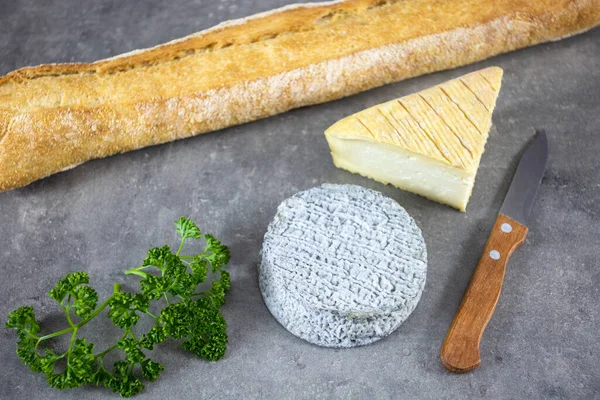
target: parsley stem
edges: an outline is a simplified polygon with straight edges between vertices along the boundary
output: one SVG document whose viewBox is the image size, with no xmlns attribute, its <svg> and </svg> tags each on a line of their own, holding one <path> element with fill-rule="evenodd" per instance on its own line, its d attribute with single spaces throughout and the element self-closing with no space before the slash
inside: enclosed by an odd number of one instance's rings
<svg viewBox="0 0 600 400">
<path fill-rule="evenodd" d="M 114 284 L 114 293 L 99 306 L 88 318 L 81 321 L 77 324 L 72 324 L 71 322 L 71 327 L 62 330 L 57 332 L 40 337 L 39 340 L 40 341 L 46 340 L 54 337 L 69 333 L 82 327 L 99 314 L 103 309 L 107 307 L 110 301 L 116 293 L 120 292 L 120 284 Z"/>
<path fill-rule="evenodd" d="M 127 333 L 131 335 L 130 336 L 135 340 L 138 341 L 135 335 L 131 329 L 131 327 L 127 328 Z"/>
<path fill-rule="evenodd" d="M 207 251 L 206 247 L 205 250 L 201 253 L 194 255 L 187 255 L 179 256 L 179 258 L 184 259 L 192 259 L 197 257 L 201 258 L 205 256 L 207 252 Z"/>
<path fill-rule="evenodd" d="M 117 346 L 115 343 L 114 345 L 108 348 L 104 351 L 95 355 L 94 354 L 94 358 L 104 358 L 105 355 L 116 348 Z"/>
<path fill-rule="evenodd" d="M 104 351 L 95 355 L 94 354 L 94 358 L 101 358 L 103 359 L 106 354 L 113 350 L 117 347 L 117 343 L 125 338 L 129 333 L 129 331 L 125 331 L 121 338 L 112 346 L 108 348 Z"/>
<path fill-rule="evenodd" d="M 124 274 L 128 275 L 133 274 L 138 275 L 144 278 L 145 278 L 149 275 L 147 273 L 140 271 L 149 267 L 148 265 L 143 265 L 133 268 L 129 269 L 124 271 Z"/>
<path fill-rule="evenodd" d="M 71 327 L 55 332 L 51 334 L 46 335 L 39 338 L 39 340 L 40 342 L 54 337 L 63 335 L 73 331 L 74 329 L 74 327 Z"/>
<path fill-rule="evenodd" d="M 159 318 L 158 317 L 158 316 L 155 315 L 148 311 L 141 311 L 144 313 L 155 319 Z"/>
<path fill-rule="evenodd" d="M 107 307 L 112 299 L 114 295 L 115 294 L 113 294 L 100 305 L 88 318 L 81 321 L 77 324 L 75 326 L 76 329 L 80 328 L 86 324 L 95 317 Z"/>
<path fill-rule="evenodd" d="M 131 270 L 127 270 L 123 273 L 126 275 L 137 275 L 145 279 L 146 278 L 148 277 L 148 274 L 137 269 L 129 269 Z"/>
<path fill-rule="evenodd" d="M 132 268 L 126 271 L 137 270 L 141 270 L 149 267 L 149 265 L 142 265 L 140 266 L 139 266 Z"/>
<path fill-rule="evenodd" d="M 29 331 L 28 330 L 24 330 L 24 332 L 26 332 L 28 336 L 32 338 L 33 339 L 39 340 L 41 338 L 39 337 L 38 336 L 33 334 Z"/>
<path fill-rule="evenodd" d="M 69 363 L 70 362 L 71 350 L 73 346 L 77 333 L 78 329 L 76 326 L 73 330 L 73 332 L 70 340 L 69 345 L 67 352 L 68 356 L 67 357 L 67 363 Z"/>
<path fill-rule="evenodd" d="M 176 253 L 176 254 L 178 257 L 182 249 L 185 242 L 185 238 L 182 238 L 181 244 L 180 245 Z"/>
<path fill-rule="evenodd" d="M 167 305 L 171 305 L 170 304 L 168 297 L 166 293 L 164 293 L 164 297 L 166 301 Z"/>
<path fill-rule="evenodd" d="M 65 311 L 66 318 L 70 326 L 74 328 L 76 326 L 72 321 L 71 317 L 70 316 L 70 308 L 66 308 Z"/>
</svg>

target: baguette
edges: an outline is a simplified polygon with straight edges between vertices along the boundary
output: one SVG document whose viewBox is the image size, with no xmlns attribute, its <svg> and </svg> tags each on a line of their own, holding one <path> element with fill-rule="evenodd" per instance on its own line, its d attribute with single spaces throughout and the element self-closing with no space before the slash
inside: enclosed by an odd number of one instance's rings
<svg viewBox="0 0 600 400">
<path fill-rule="evenodd" d="M 333 100 L 388 83 L 436 71 L 460 66 L 516 49 L 573 35 L 595 27 L 600 23 L 600 4 L 598 0 L 384 0 L 351 0 L 289 6 L 243 19 L 226 22 L 215 27 L 162 45 L 87 64 L 53 64 L 22 68 L 0 78 L 0 191 L 17 188 L 54 173 L 72 168 L 86 161 L 219 129 L 273 115 L 294 108 Z"/>
</svg>

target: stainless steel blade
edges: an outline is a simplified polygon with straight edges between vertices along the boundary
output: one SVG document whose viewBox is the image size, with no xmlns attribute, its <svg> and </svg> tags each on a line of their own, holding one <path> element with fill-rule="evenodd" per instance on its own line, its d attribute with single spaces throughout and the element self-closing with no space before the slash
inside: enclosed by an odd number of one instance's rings
<svg viewBox="0 0 600 400">
<path fill-rule="evenodd" d="M 500 211 L 503 214 L 525 225 L 532 209 L 535 199 L 543 177 L 548 156 L 548 143 L 546 133 L 543 130 L 537 131 L 534 139 L 522 156 Z"/>
</svg>

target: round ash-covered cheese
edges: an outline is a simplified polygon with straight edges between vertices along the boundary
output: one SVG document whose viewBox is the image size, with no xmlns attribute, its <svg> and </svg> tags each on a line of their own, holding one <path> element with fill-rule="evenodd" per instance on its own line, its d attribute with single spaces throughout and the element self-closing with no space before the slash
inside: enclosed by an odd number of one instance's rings
<svg viewBox="0 0 600 400">
<path fill-rule="evenodd" d="M 352 347 L 371 343 L 390 334 L 407 318 L 417 305 L 425 284 L 427 261 L 426 247 L 420 230 L 414 221 L 398 203 L 378 192 L 358 186 L 326 184 L 297 194 L 282 202 L 265 235 L 259 272 L 259 284 L 265 304 L 277 321 L 293 334 L 314 344 L 330 347 Z"/>
</svg>

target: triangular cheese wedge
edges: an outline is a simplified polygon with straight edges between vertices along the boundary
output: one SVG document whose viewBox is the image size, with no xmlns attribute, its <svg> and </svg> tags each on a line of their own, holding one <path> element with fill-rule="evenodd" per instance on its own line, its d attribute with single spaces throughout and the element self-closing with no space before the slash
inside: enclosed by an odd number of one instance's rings
<svg viewBox="0 0 600 400">
<path fill-rule="evenodd" d="M 500 88 L 503 71 L 497 67 L 489 67 L 463 76 L 411 95 L 375 106 L 340 120 L 324 132 L 330 147 L 334 162 L 337 167 L 395 186 L 465 211 L 473 188 L 476 174 L 492 122 L 492 114 Z"/>
</svg>

